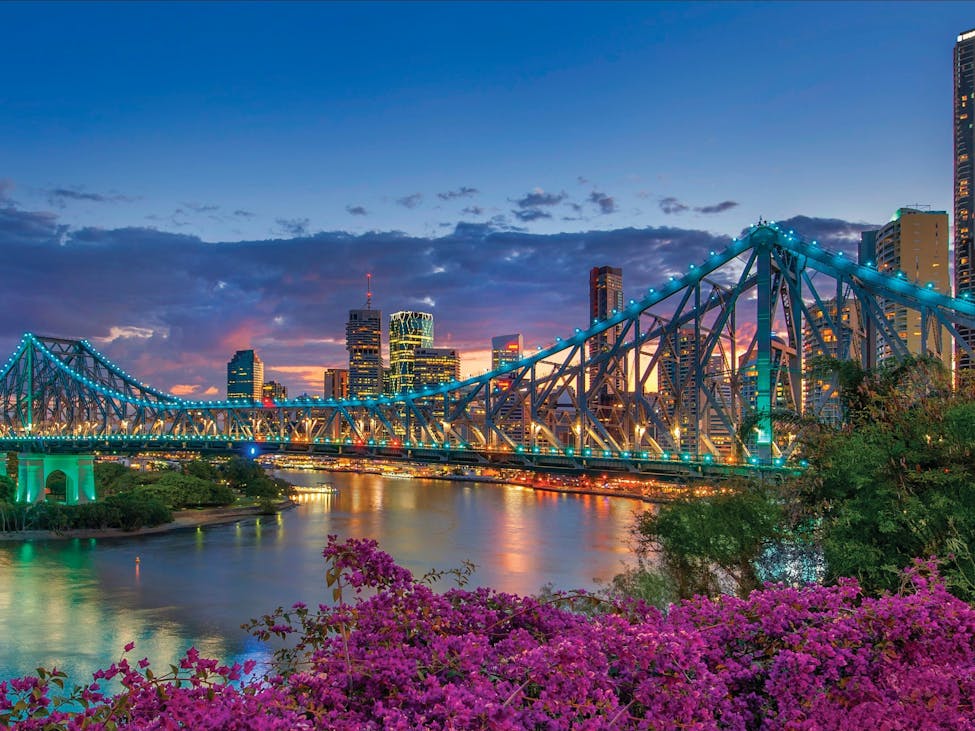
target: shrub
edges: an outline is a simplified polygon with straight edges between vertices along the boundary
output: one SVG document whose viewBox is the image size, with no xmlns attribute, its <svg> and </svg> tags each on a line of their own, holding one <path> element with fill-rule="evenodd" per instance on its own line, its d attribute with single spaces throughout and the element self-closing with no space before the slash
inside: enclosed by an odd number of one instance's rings
<svg viewBox="0 0 975 731">
<path fill-rule="evenodd" d="M 686 729 L 743 731 L 830 728 L 971 729 L 975 689 L 975 610 L 946 591 L 933 562 L 915 564 L 905 575 L 902 592 L 867 598 L 852 579 L 831 587 L 789 588 L 771 585 L 746 597 L 696 598 L 673 607 L 666 615 L 641 603 L 611 604 L 585 593 L 557 595 L 546 601 L 481 589 L 436 593 L 365 539 L 341 543 L 331 536 L 324 553 L 333 606 L 280 608 L 251 624 L 259 639 L 291 638 L 268 677 L 246 677 L 254 664 L 226 666 L 191 651 L 170 672 L 156 676 L 144 660 L 133 666 L 126 658 L 95 675 L 95 682 L 119 678 L 123 691 L 107 697 L 95 684 L 76 689 L 64 703 L 53 700 L 51 690 L 64 682 L 63 673 L 49 672 L 0 684 L 0 723 L 15 729 L 117 728 L 272 729 Z M 577 600 L 587 612 L 568 610 Z M 355 592 L 354 603 L 346 603 L 346 590 Z"/>
</svg>

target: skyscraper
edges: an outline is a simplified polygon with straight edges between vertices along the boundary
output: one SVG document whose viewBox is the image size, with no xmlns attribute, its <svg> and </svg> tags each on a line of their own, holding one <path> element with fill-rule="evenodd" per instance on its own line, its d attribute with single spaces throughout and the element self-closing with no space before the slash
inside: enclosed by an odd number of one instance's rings
<svg viewBox="0 0 975 731">
<path fill-rule="evenodd" d="M 460 362 L 457 350 L 445 348 L 417 348 L 414 352 L 414 388 L 418 389 L 454 381 L 460 380 Z"/>
<path fill-rule="evenodd" d="M 836 375 L 817 371 L 817 361 L 826 358 L 863 362 L 861 349 L 873 347 L 876 354 L 876 338 L 861 329 L 859 311 L 853 301 L 847 300 L 838 315 L 835 297 L 820 303 L 810 303 L 803 327 L 803 362 L 805 370 L 803 384 L 804 412 L 823 422 L 838 425 L 843 421 L 843 409 L 840 400 L 839 382 Z M 813 333 L 819 333 L 818 339 Z"/>
<path fill-rule="evenodd" d="M 261 400 L 263 394 L 264 376 L 264 364 L 253 350 L 238 350 L 227 364 L 227 399 L 248 399 Z"/>
<path fill-rule="evenodd" d="M 493 419 L 503 433 L 516 445 L 523 444 L 526 430 L 525 426 L 528 421 L 526 415 L 528 410 L 526 401 L 520 394 L 513 391 L 514 381 L 512 374 L 504 374 L 492 380 L 492 392 L 497 405 Z M 522 334 L 503 335 L 492 338 L 492 354 L 491 369 L 496 371 L 503 366 L 516 362 L 522 358 L 523 341 Z M 524 386 L 520 389 L 524 392 Z"/>
<path fill-rule="evenodd" d="M 371 274 L 367 274 L 367 282 L 366 305 L 364 309 L 350 309 L 346 329 L 346 347 L 349 354 L 349 361 L 347 395 L 352 398 L 377 396 L 383 393 L 383 368 L 381 350 L 382 312 L 371 308 Z"/>
<path fill-rule="evenodd" d="M 374 397 L 383 393 L 383 368 L 381 350 L 382 316 L 380 310 L 371 309 L 371 274 L 367 274 L 366 308 L 350 310 L 346 328 L 346 347 L 349 354 L 349 365 L 347 377 L 346 396 L 354 398 Z M 329 394 L 327 384 L 325 397 L 337 398 L 337 396 Z"/>
<path fill-rule="evenodd" d="M 942 294 L 949 294 L 951 290 L 948 268 L 948 217 L 945 211 L 922 211 L 911 208 L 900 208 L 888 223 L 877 231 L 874 245 L 876 270 L 888 273 L 902 272 L 905 279 L 922 286 L 931 285 Z M 892 329 L 905 342 L 910 353 L 922 355 L 922 335 L 926 340 L 928 350 L 934 352 L 939 335 L 936 331 L 922 334 L 922 322 L 920 313 L 892 300 L 882 300 L 885 315 Z M 951 367 L 951 349 L 948 335 L 946 331 L 940 333 L 942 356 L 947 367 Z M 876 358 L 878 363 L 895 354 L 888 343 L 880 342 L 877 346 Z"/>
<path fill-rule="evenodd" d="M 975 293 L 975 252 L 972 241 L 973 213 L 975 202 L 972 186 L 972 156 L 975 152 L 975 133 L 973 129 L 973 116 L 975 105 L 975 28 L 958 36 L 954 50 L 954 211 L 954 272 L 955 296 Z M 973 369 L 975 361 L 957 342 L 955 348 L 956 379 L 962 372 Z M 961 338 L 970 348 L 975 349 L 975 330 L 959 326 L 958 331 Z"/>
<path fill-rule="evenodd" d="M 693 329 L 684 328 L 677 331 L 661 344 L 662 352 L 657 366 L 658 398 L 670 423 L 671 431 L 670 437 L 676 449 L 684 451 L 697 452 L 699 443 L 699 394 L 694 379 L 694 366 L 696 351 Z"/>
<path fill-rule="evenodd" d="M 264 399 L 279 400 L 287 400 L 287 389 L 284 385 L 272 380 L 264 383 L 262 391 L 262 395 Z"/>
<path fill-rule="evenodd" d="M 607 319 L 623 309 L 622 269 L 608 266 L 593 267 L 590 273 L 589 283 L 590 297 L 590 324 Z M 589 339 L 590 358 L 596 357 L 600 353 L 610 351 L 621 335 L 623 326 L 617 325 Z M 600 401 L 612 400 L 610 383 L 614 392 L 620 393 L 625 390 L 624 373 L 617 367 L 611 367 L 607 380 L 599 390 L 597 395 Z M 600 366 L 591 366 L 590 371 L 590 385 L 599 376 Z"/>
<path fill-rule="evenodd" d="M 349 394 L 349 373 L 348 369 L 326 368 L 323 375 L 324 398 L 341 400 L 347 398 Z"/>
<path fill-rule="evenodd" d="M 509 365 L 520 360 L 523 347 L 522 334 L 503 335 L 492 338 L 492 352 L 491 369 L 496 370 L 505 365 Z"/>
<path fill-rule="evenodd" d="M 391 314 L 389 328 L 390 368 L 390 390 L 394 393 L 410 390 L 414 387 L 414 355 L 417 348 L 432 348 L 434 336 L 433 314 L 413 311 L 401 311 Z"/>
</svg>

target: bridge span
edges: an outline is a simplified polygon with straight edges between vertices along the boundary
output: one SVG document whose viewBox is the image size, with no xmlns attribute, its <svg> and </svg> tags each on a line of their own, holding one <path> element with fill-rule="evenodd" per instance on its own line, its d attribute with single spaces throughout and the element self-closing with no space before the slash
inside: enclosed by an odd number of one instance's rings
<svg viewBox="0 0 975 731">
<path fill-rule="evenodd" d="M 975 354 L 958 332 L 975 328 L 975 302 L 953 297 L 895 271 L 878 271 L 873 262 L 857 262 L 771 223 L 760 223 L 738 239 L 613 314 L 554 342 L 520 361 L 473 378 L 375 398 L 205 401 L 184 399 L 147 385 L 104 356 L 88 341 L 25 335 L 0 372 L 0 448 L 23 453 L 19 498 L 36 500 L 36 484 L 55 462 L 80 454 L 79 465 L 93 454 L 152 451 L 245 454 L 287 452 L 561 472 L 626 474 L 678 481 L 717 480 L 755 471 L 779 474 L 800 468 L 801 429 L 812 421 L 839 424 L 843 418 L 835 375 L 812 368 L 819 358 L 854 359 L 869 367 L 880 358 L 904 358 L 911 355 L 890 314 L 904 312 L 917 320 L 923 353 L 946 358 L 955 340 L 972 360 Z M 82 465 L 68 485 L 79 502 L 95 496 Z"/>
</svg>

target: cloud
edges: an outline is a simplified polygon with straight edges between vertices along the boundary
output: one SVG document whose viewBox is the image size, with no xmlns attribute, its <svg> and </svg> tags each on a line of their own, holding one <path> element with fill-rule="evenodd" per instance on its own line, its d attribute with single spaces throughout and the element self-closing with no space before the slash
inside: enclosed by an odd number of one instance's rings
<svg viewBox="0 0 975 731">
<path fill-rule="evenodd" d="M 299 218 L 291 219 L 277 218 L 275 221 L 279 228 L 292 237 L 298 237 L 305 236 L 308 232 L 308 227 L 311 221 L 307 218 Z"/>
<path fill-rule="evenodd" d="M 727 200 L 716 204 L 699 207 L 695 207 L 693 211 L 704 214 L 712 214 L 721 213 L 734 208 L 739 205 L 736 201 Z"/>
<path fill-rule="evenodd" d="M 485 209 L 479 206 L 473 205 L 462 209 L 461 213 L 474 216 L 481 216 L 485 213 Z"/>
<path fill-rule="evenodd" d="M 588 199 L 588 200 L 598 206 L 601 214 L 610 214 L 615 212 L 618 210 L 614 198 L 603 193 L 593 190 Z"/>
<path fill-rule="evenodd" d="M 545 211 L 535 208 L 527 208 L 529 209 L 517 210 L 512 210 L 512 214 L 522 222 L 529 222 L 541 219 L 548 219 L 552 218 L 551 214 Z"/>
<path fill-rule="evenodd" d="M 559 204 L 568 197 L 564 191 L 558 194 L 547 193 L 540 189 L 535 190 L 514 201 L 519 208 L 532 208 L 542 206 L 553 206 Z"/>
<path fill-rule="evenodd" d="M 88 192 L 79 187 L 63 187 L 46 190 L 49 204 L 63 210 L 69 201 L 78 201 L 104 203 L 131 202 L 138 199 L 120 194 L 104 194 Z"/>
<path fill-rule="evenodd" d="M 360 205 L 347 205 L 346 210 L 349 214 L 357 216 L 364 216 L 368 215 L 368 211 L 364 207 Z"/>
<path fill-rule="evenodd" d="M 463 186 L 455 190 L 437 193 L 438 198 L 442 200 L 447 201 L 458 198 L 469 197 L 479 194 L 479 190 L 475 188 L 466 186 Z"/>
<path fill-rule="evenodd" d="M 193 394 L 199 390 L 202 386 L 195 384 L 175 384 L 168 390 L 173 394 L 177 396 L 188 396 Z"/>
<path fill-rule="evenodd" d="M 691 210 L 697 213 L 704 214 L 718 214 L 733 209 L 739 205 L 736 201 L 726 200 L 716 204 L 692 207 L 685 203 L 674 197 L 665 197 L 659 200 L 659 208 L 666 214 L 679 214 Z"/>
<path fill-rule="evenodd" d="M 825 218 L 818 218 L 800 215 L 777 221 L 778 225 L 786 230 L 793 230 L 807 240 L 815 240 L 829 250 L 842 251 L 855 257 L 857 255 L 861 231 L 880 229 L 882 224 L 873 224 L 862 222 L 849 222 L 841 219 Z"/>
<path fill-rule="evenodd" d="M 423 195 L 418 192 L 397 199 L 395 203 L 409 209 L 415 209 L 422 201 Z"/>
<path fill-rule="evenodd" d="M 582 176 L 577 176 L 577 183 L 581 185 L 588 185 L 590 181 L 586 178 Z"/>
<path fill-rule="evenodd" d="M 252 218 L 256 215 L 252 212 L 242 209 L 238 209 L 233 212 L 234 216 L 242 218 Z"/>
<path fill-rule="evenodd" d="M 205 213 L 219 210 L 219 205 L 213 205 L 193 203 L 182 203 L 183 206 L 197 213 Z"/>
<path fill-rule="evenodd" d="M 112 342 L 120 338 L 127 338 L 147 339 L 152 337 L 156 332 L 152 329 L 143 327 L 129 326 L 110 326 L 108 335 L 100 338 L 95 338 L 103 343 Z M 166 333 L 161 333 L 162 337 L 166 337 Z"/>
<path fill-rule="evenodd" d="M 203 395 L 211 398 L 217 396 L 220 390 L 213 386 L 209 386 L 203 393 Z"/>
<path fill-rule="evenodd" d="M 660 209 L 666 214 L 679 214 L 688 210 L 689 206 L 683 203 L 676 198 L 672 197 L 664 197 L 659 202 Z"/>
</svg>

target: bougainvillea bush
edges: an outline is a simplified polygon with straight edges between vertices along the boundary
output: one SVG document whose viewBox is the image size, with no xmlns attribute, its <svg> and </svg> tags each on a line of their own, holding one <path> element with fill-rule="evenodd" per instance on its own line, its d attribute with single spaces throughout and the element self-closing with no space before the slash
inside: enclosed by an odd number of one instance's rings
<svg viewBox="0 0 975 731">
<path fill-rule="evenodd" d="M 254 622 L 252 629 L 260 638 L 284 637 L 290 641 L 277 656 L 275 674 L 254 678 L 251 666 L 223 666 L 192 651 L 161 676 L 144 662 L 122 661 L 95 675 L 94 683 L 65 694 L 63 674 L 55 670 L 0 685 L 0 726 L 16 729 L 649 729 L 975 729 L 975 610 L 946 591 L 933 561 L 919 562 L 906 572 L 903 589 L 896 594 L 867 598 L 853 581 L 803 588 L 767 587 L 746 598 L 692 599 L 663 614 L 654 608 L 581 594 L 536 599 L 481 589 L 437 592 L 399 566 L 371 540 L 330 541 L 324 553 L 335 605 L 281 609 Z M 106 696 L 97 685 L 112 678 L 121 683 L 122 692 Z"/>
</svg>

